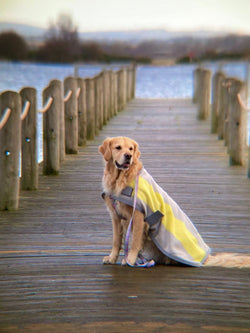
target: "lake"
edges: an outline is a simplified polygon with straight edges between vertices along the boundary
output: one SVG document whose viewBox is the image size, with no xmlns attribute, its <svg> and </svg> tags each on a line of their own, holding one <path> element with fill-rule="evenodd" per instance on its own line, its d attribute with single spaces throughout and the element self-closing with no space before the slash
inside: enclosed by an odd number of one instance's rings
<svg viewBox="0 0 250 333">
<path fill-rule="evenodd" d="M 140 65 L 137 67 L 136 98 L 192 98 L 193 92 L 193 72 L 197 65 L 195 64 L 183 64 L 185 65 L 165 66 Z M 74 75 L 74 65 L 26 63 L 0 62 L 0 92 L 7 90 L 19 91 L 23 86 L 31 86 L 37 89 L 38 110 L 42 108 L 42 91 L 48 84 L 50 80 L 55 79 L 63 80 L 65 77 Z M 213 63 L 209 62 L 201 64 L 206 68 L 211 69 L 214 74 L 220 67 L 224 71 L 227 76 L 232 76 L 248 82 L 250 73 L 247 70 L 247 62 L 231 62 L 227 63 L 215 62 Z M 95 65 L 84 65 L 78 69 L 80 77 L 91 77 L 97 74 L 105 68 L 110 68 L 110 66 L 100 64 Z M 39 160 L 42 159 L 42 132 L 40 129 L 39 142 Z M 39 127 L 41 130 L 41 122 L 39 116 Z M 117 63 L 113 68 L 118 69 Z"/>
<path fill-rule="evenodd" d="M 145 65 L 137 67 L 136 97 L 143 98 L 191 98 L 193 93 L 193 72 L 197 65 L 191 64 L 179 65 L 166 67 L 158 66 Z M 0 92 L 7 90 L 13 90 L 17 91 L 26 86 L 32 86 L 36 88 L 38 92 L 38 108 L 42 108 L 41 101 L 41 92 L 47 85 L 51 79 L 57 79 L 62 80 L 67 76 L 74 75 L 74 65 L 41 64 L 33 63 L 22 63 L 0 62 Z M 245 81 L 247 77 L 247 63 L 243 62 L 233 62 L 222 64 L 218 62 L 213 63 L 203 63 L 204 67 L 210 69 L 214 72 L 221 66 L 227 76 L 233 76 Z M 84 65 L 79 70 L 80 77 L 90 77 L 99 73 L 102 69 L 111 67 L 104 65 Z M 118 66 L 113 67 L 118 68 Z"/>
</svg>

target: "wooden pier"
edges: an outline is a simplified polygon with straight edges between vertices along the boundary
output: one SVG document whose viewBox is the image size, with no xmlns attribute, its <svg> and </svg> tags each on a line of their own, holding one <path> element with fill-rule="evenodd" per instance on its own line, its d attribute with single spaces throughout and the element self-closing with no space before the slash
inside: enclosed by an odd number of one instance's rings
<svg viewBox="0 0 250 333">
<path fill-rule="evenodd" d="M 101 183 L 103 168 L 102 158 L 98 153 L 98 147 L 106 136 L 128 136 L 138 141 L 145 167 L 161 185 L 180 205 L 193 221 L 205 240 L 215 252 L 227 252 L 250 253 L 249 232 L 250 210 L 250 181 L 246 176 L 246 168 L 241 166 L 229 166 L 227 150 L 222 141 L 217 141 L 217 134 L 210 134 L 210 122 L 197 120 L 197 107 L 189 100 L 152 100 L 136 99 L 129 102 L 126 109 L 113 118 L 93 141 L 88 141 L 86 146 L 79 148 L 78 155 L 67 155 L 57 176 L 40 176 L 38 191 L 21 191 L 18 211 L 0 211 L 0 332 L 16 332 L 54 333 L 75 332 L 174 332 L 249 332 L 250 326 L 249 279 L 249 269 L 168 267 L 160 266 L 149 269 L 139 269 L 127 267 L 102 265 L 102 257 L 111 250 L 112 234 L 111 221 L 101 196 Z"/>
</svg>

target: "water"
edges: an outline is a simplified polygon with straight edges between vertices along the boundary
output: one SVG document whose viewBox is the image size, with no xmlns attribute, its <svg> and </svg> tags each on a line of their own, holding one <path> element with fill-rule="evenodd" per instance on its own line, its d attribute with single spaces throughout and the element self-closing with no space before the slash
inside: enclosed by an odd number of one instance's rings
<svg viewBox="0 0 250 333">
<path fill-rule="evenodd" d="M 42 109 L 42 90 L 48 85 L 49 81 L 53 79 L 57 79 L 63 81 L 65 77 L 70 76 L 74 76 L 74 66 L 72 65 L 40 64 L 24 63 L 0 62 L 0 92 L 6 90 L 10 90 L 19 91 L 22 87 L 29 86 L 37 88 L 38 109 Z M 102 67 L 100 66 L 84 66 L 79 72 L 80 76 L 85 77 L 91 77 L 95 75 L 101 71 Z"/>
<path fill-rule="evenodd" d="M 148 65 L 138 66 L 137 70 L 136 97 L 141 98 L 192 98 L 193 94 L 193 72 L 197 65 L 191 64 L 179 65 L 167 67 L 160 67 Z M 23 63 L 0 62 L 0 92 L 7 90 L 12 90 L 17 91 L 26 86 L 31 86 L 37 88 L 37 97 L 38 109 L 42 109 L 42 91 L 48 84 L 50 80 L 55 79 L 63 80 L 65 77 L 74 75 L 74 65 Z M 211 69 L 214 74 L 221 67 L 226 75 L 236 77 L 244 81 L 247 81 L 247 63 L 243 62 L 232 62 L 223 64 L 218 62 L 210 62 L 202 64 L 206 68 Z M 91 77 L 97 74 L 106 67 L 101 64 L 95 65 L 85 65 L 79 68 L 79 76 L 84 77 Z M 38 121 L 39 143 L 38 141 L 39 161 L 42 159 L 42 139 L 41 116 L 39 113 Z M 113 69 L 118 70 L 117 64 Z M 250 125 L 250 112 L 248 125 Z"/>
<path fill-rule="evenodd" d="M 144 98 L 191 98 L 193 95 L 193 73 L 197 66 L 193 64 L 188 64 L 186 65 L 179 65 L 167 67 L 147 66 L 138 66 L 137 71 L 136 96 Z M 227 77 L 235 77 L 244 81 L 247 79 L 247 64 L 244 62 L 232 62 L 223 64 L 219 62 L 210 63 L 203 63 L 204 68 L 210 69 L 214 73 L 221 68 Z"/>
<path fill-rule="evenodd" d="M 148 66 L 139 66 L 137 69 L 136 96 L 143 98 L 191 98 L 193 94 L 193 72 L 196 66 L 192 65 L 181 65 L 177 66 L 166 67 Z"/>
</svg>

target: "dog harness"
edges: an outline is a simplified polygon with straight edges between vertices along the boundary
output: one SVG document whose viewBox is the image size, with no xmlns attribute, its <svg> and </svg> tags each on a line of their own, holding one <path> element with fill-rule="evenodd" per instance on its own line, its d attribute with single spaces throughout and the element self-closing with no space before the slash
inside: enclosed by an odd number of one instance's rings
<svg viewBox="0 0 250 333">
<path fill-rule="evenodd" d="M 202 265 L 211 251 L 204 241 L 191 221 L 174 200 L 159 186 L 144 168 L 139 174 L 136 200 L 134 200 L 136 180 L 134 180 L 123 190 L 119 196 L 111 195 L 112 198 L 133 207 L 135 202 L 135 209 L 141 211 L 145 216 L 145 220 L 149 225 L 149 235 L 160 251 L 168 257 L 178 262 L 192 266 L 199 267 Z"/>
</svg>

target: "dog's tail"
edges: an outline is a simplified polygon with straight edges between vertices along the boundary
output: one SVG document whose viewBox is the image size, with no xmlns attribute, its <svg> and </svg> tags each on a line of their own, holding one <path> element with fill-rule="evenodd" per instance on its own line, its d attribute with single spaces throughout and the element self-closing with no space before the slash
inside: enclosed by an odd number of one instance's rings
<svg viewBox="0 0 250 333">
<path fill-rule="evenodd" d="M 230 268 L 250 268 L 250 256 L 249 254 L 229 253 L 220 253 L 213 255 L 209 255 L 207 259 L 203 265 L 209 267 L 216 266 Z"/>
</svg>

